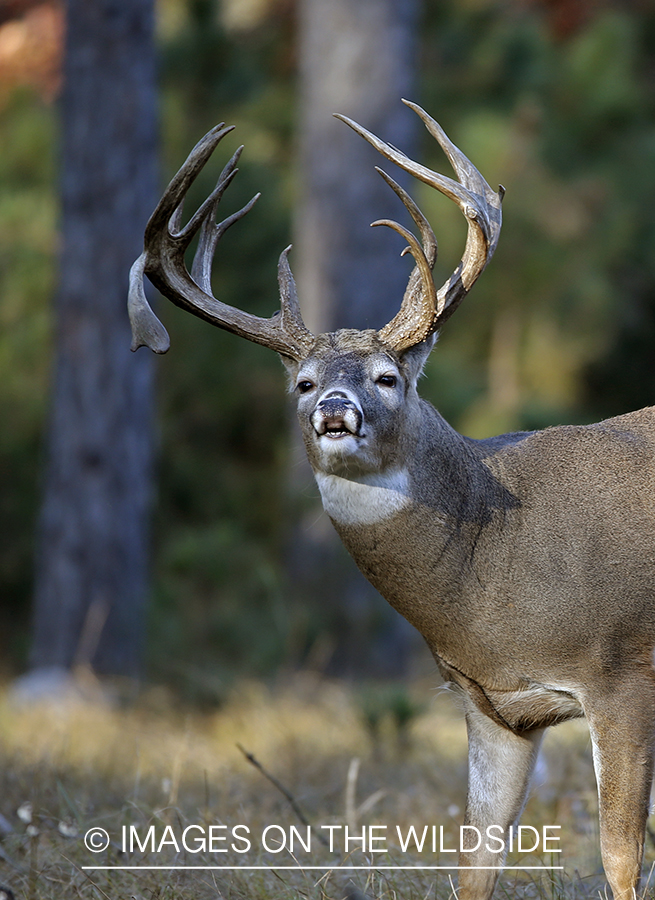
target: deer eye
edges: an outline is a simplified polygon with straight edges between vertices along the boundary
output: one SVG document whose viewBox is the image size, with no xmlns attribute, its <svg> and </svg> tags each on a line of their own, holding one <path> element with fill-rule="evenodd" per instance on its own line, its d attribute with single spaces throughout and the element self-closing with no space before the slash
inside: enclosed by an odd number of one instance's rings
<svg viewBox="0 0 655 900">
<path fill-rule="evenodd" d="M 309 380 L 303 380 L 298 383 L 297 388 L 298 391 L 303 394 L 306 393 L 314 388 L 314 383 Z"/>
<path fill-rule="evenodd" d="M 377 379 L 377 383 L 383 386 L 391 388 L 395 387 L 397 383 L 397 378 L 393 375 L 382 375 Z"/>
</svg>

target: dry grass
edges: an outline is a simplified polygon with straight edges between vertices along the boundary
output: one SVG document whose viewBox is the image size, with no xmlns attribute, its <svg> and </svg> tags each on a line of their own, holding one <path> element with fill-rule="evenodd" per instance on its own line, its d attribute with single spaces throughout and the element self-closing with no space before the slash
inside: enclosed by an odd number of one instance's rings
<svg viewBox="0 0 655 900">
<path fill-rule="evenodd" d="M 395 827 L 443 825 L 446 841 L 456 841 L 465 796 L 466 742 L 462 719 L 451 697 L 423 686 L 414 689 L 424 708 L 411 704 L 412 691 L 399 702 L 397 692 L 352 689 L 305 676 L 275 690 L 259 684 L 244 684 L 221 710 L 211 714 L 183 713 L 153 690 L 125 709 L 97 703 L 17 708 L 5 699 L 0 702 L 3 765 L 0 831 L 0 883 L 11 887 L 17 899 L 91 898 L 185 900 L 211 898 L 341 898 L 362 892 L 374 898 L 448 898 L 451 890 L 447 873 L 381 869 L 368 871 L 314 870 L 306 866 L 451 864 L 451 857 L 400 850 Z M 565 874 L 535 879 L 526 873 L 504 872 L 497 896 L 590 897 L 599 888 L 595 791 L 584 724 L 572 723 L 553 731 L 545 749 L 547 780 L 534 791 L 523 820 L 527 825 L 560 824 Z M 314 829 L 309 853 L 297 841 L 293 852 L 266 852 L 260 838 L 266 826 L 279 825 L 288 836 L 292 825 L 305 838 L 305 828 L 283 793 L 242 755 L 238 743 L 251 753 L 285 788 Z M 320 825 L 349 825 L 351 835 L 370 825 L 387 825 L 388 853 L 374 855 L 351 845 L 349 854 L 343 852 L 343 829 L 336 833 L 339 852 L 331 853 L 319 842 Z M 189 846 L 212 825 L 217 836 L 229 835 L 232 826 L 247 825 L 252 847 L 238 854 L 246 845 L 229 839 L 224 853 L 176 851 L 171 835 L 180 843 L 183 830 L 191 824 Z M 134 825 L 143 844 L 149 826 L 154 825 L 155 842 L 169 838 L 164 846 L 122 853 L 122 829 Z M 92 827 L 104 828 L 112 840 L 107 850 L 93 854 L 84 845 L 84 834 Z M 152 870 L 145 865 L 235 866 L 238 870 Z M 140 866 L 139 871 L 83 869 L 92 865 Z M 297 865 L 298 870 L 244 869 L 244 865 Z M 549 864 L 550 859 L 513 859 L 514 864 Z"/>
</svg>

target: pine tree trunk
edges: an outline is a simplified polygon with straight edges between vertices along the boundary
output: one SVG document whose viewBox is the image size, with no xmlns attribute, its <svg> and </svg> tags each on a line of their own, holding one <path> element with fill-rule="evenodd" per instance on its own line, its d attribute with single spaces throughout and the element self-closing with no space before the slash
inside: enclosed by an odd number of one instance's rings
<svg viewBox="0 0 655 900">
<path fill-rule="evenodd" d="M 368 227 L 377 218 L 395 218 L 406 223 L 402 204 L 373 168 L 380 164 L 405 186 L 407 178 L 332 114 L 342 112 L 412 156 L 416 138 L 416 116 L 399 101 L 414 97 L 415 43 L 419 0 L 302 0 L 300 7 L 300 192 L 293 257 L 305 323 L 315 332 L 349 328 L 380 328 L 398 311 L 412 263 L 400 258 L 402 240 L 386 229 Z M 397 674 L 406 668 L 409 651 L 415 646 L 412 631 L 364 579 L 346 555 L 326 517 L 319 509 L 315 488 L 298 439 L 292 465 L 292 491 L 298 506 L 304 506 L 292 541 L 291 566 L 299 595 L 313 599 L 332 638 L 331 672 Z"/>
<path fill-rule="evenodd" d="M 140 668 L 148 576 L 148 522 L 152 460 L 152 358 L 146 353 L 131 354 L 126 304 L 127 278 L 130 265 L 141 250 L 144 225 L 156 202 L 156 161 L 157 139 L 154 43 L 154 0 L 92 0 L 67 0 L 67 31 L 62 104 L 61 247 L 59 283 L 55 309 L 55 361 L 44 490 L 37 553 L 31 668 L 70 667 L 82 662 L 102 673 L 136 675 Z"/>
<path fill-rule="evenodd" d="M 409 179 L 333 116 L 336 111 L 348 116 L 412 156 L 416 141 L 416 116 L 400 102 L 414 95 L 417 0 L 302 0 L 300 23 L 300 145 L 301 193 L 296 232 L 298 280 L 303 292 L 303 313 L 309 327 L 317 332 L 345 328 L 381 327 L 397 313 L 411 266 L 408 260 L 400 260 L 401 239 L 383 229 L 370 229 L 370 223 L 380 217 L 405 218 L 402 205 L 373 168 L 385 164 L 395 179 L 406 185 Z"/>
</svg>

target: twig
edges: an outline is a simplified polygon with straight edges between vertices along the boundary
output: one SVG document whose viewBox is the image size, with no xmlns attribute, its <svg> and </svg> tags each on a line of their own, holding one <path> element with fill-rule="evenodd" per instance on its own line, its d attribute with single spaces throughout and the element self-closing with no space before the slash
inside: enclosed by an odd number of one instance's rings
<svg viewBox="0 0 655 900">
<path fill-rule="evenodd" d="M 355 807 L 356 787 L 360 764 L 360 758 L 354 757 L 351 761 L 348 770 L 345 795 L 345 816 L 346 822 L 349 828 L 354 832 L 356 825 L 356 811 Z"/>
<path fill-rule="evenodd" d="M 113 900 L 91 877 L 88 872 L 84 871 L 79 865 L 64 854 L 61 857 L 86 878 L 91 885 L 107 900 Z"/>
<path fill-rule="evenodd" d="M 301 823 L 310 828 L 322 844 L 328 848 L 329 844 L 325 836 L 315 831 L 312 825 L 308 821 L 292 795 L 279 781 L 277 778 L 267 771 L 263 765 L 249 752 L 238 742 L 236 746 L 242 753 L 249 763 L 259 770 L 282 794 L 289 803 L 296 814 Z"/>
</svg>

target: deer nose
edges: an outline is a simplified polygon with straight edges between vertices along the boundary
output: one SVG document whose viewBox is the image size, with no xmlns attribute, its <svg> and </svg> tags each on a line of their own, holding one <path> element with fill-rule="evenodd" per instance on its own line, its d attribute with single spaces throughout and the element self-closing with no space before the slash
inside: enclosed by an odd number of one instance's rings
<svg viewBox="0 0 655 900">
<path fill-rule="evenodd" d="M 323 397 L 318 403 L 316 408 L 324 417 L 329 418 L 340 416 L 344 416 L 348 411 L 356 408 L 348 396 L 342 392 L 338 391 L 333 391 Z"/>
<path fill-rule="evenodd" d="M 311 417 L 311 421 L 318 434 L 342 435 L 348 433 L 357 435 L 360 431 L 362 422 L 362 415 L 356 404 L 343 392 L 335 390 L 328 393 L 319 401 Z"/>
</svg>

